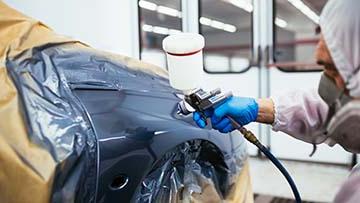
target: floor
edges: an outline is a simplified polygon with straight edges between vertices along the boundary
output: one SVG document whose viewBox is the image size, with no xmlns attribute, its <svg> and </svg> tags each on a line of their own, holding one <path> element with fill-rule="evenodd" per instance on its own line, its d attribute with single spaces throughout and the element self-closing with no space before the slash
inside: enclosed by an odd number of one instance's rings
<svg viewBox="0 0 360 203">
<path fill-rule="evenodd" d="M 342 183 L 347 177 L 350 171 L 348 167 L 335 165 L 329 165 L 305 162 L 287 161 L 282 160 L 282 162 L 292 176 L 298 188 L 303 200 L 310 202 L 331 202 Z M 250 158 L 250 173 L 251 175 L 254 193 L 259 195 L 255 196 L 255 203 L 273 203 L 277 202 L 290 203 L 293 196 L 289 186 L 284 178 L 271 163 L 271 162 L 266 159 L 256 158 Z M 280 197 L 278 202 L 275 197 Z M 288 201 L 285 199 L 280 198 L 288 198 Z"/>
<path fill-rule="evenodd" d="M 259 195 L 255 194 L 254 197 L 254 203 L 297 203 L 292 199 L 276 197 L 265 195 Z M 322 203 L 320 202 L 306 201 L 302 201 L 302 203 Z"/>
</svg>

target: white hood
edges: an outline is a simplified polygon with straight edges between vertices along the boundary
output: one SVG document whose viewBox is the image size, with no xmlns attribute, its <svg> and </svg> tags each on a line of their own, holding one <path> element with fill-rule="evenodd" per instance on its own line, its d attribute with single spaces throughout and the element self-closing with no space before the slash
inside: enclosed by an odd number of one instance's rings
<svg viewBox="0 0 360 203">
<path fill-rule="evenodd" d="M 320 17 L 320 26 L 326 43 L 329 49 L 334 62 L 344 81 L 348 81 L 347 88 L 350 92 L 350 95 L 354 97 L 360 97 L 360 71 L 356 71 L 360 64 L 360 0 L 329 0 L 329 1 L 324 8 Z M 354 76 L 350 77 L 355 71 L 356 72 Z"/>
</svg>

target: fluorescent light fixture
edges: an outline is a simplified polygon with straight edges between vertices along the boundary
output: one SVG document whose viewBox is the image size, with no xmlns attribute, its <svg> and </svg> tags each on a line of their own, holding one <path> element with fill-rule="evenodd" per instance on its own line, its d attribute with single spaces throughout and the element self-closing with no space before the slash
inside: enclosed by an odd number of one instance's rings
<svg viewBox="0 0 360 203">
<path fill-rule="evenodd" d="M 223 31 L 232 32 L 236 32 L 237 29 L 236 26 L 229 24 L 228 24 L 215 20 L 205 17 L 199 17 L 201 18 L 199 20 L 200 24 L 212 27 L 216 29 L 225 30 Z"/>
<path fill-rule="evenodd" d="M 157 5 L 154 3 L 148 1 L 142 0 L 139 1 L 139 6 L 142 8 L 149 10 L 154 11 L 157 9 Z"/>
<path fill-rule="evenodd" d="M 158 12 L 163 14 L 175 17 L 179 17 L 179 13 L 180 13 L 178 10 L 164 6 L 158 6 L 157 9 Z"/>
<path fill-rule="evenodd" d="M 146 32 L 153 32 L 153 26 L 146 24 L 145 23 L 142 27 L 142 30 Z"/>
<path fill-rule="evenodd" d="M 222 28 L 226 31 L 231 32 L 233 32 L 231 33 L 236 32 L 237 28 L 235 26 L 228 24 L 224 24 L 224 28 Z"/>
<path fill-rule="evenodd" d="M 250 13 L 251 12 L 253 11 L 253 6 L 251 2 L 251 0 L 223 0 L 233 5 L 246 11 Z"/>
<path fill-rule="evenodd" d="M 153 27 L 153 32 L 158 34 L 167 35 L 169 34 L 169 29 L 164 27 L 156 26 Z"/>
<path fill-rule="evenodd" d="M 181 18 L 182 18 L 182 14 L 179 10 L 164 6 L 153 3 L 148 1 L 142 0 L 139 1 L 139 6 L 142 8 L 160 13 L 170 16 Z M 228 24 L 215 20 L 205 17 L 200 17 L 199 22 L 200 20 L 200 24 L 208 26 L 229 32 L 236 32 L 237 28 L 234 25 Z M 143 24 L 142 30 L 146 32 L 152 32 L 165 35 L 177 33 L 181 32 L 180 30 L 164 28 L 164 27 L 157 26 L 153 26 L 145 24 L 144 26 Z M 237 0 L 235 1 L 244 2 L 249 2 L 247 3 L 251 6 L 251 10 L 250 13 L 252 10 L 252 4 L 247 0 Z"/>
<path fill-rule="evenodd" d="M 285 28 L 286 27 L 288 23 L 284 20 L 278 17 L 275 18 L 275 23 L 278 27 Z"/>
<path fill-rule="evenodd" d="M 175 34 L 181 33 L 181 31 L 176 29 L 169 29 L 169 33 L 170 35 Z"/>
<path fill-rule="evenodd" d="M 154 3 L 144 0 L 140 0 L 139 3 L 139 7 L 149 10 L 154 11 L 167 15 L 180 18 L 182 17 L 182 13 L 179 10 L 164 6 L 158 5 Z"/>
<path fill-rule="evenodd" d="M 204 17 L 200 17 L 199 22 L 201 23 L 199 24 L 210 26 L 212 21 L 211 19 Z"/>
<path fill-rule="evenodd" d="M 216 20 L 212 20 L 210 27 L 211 25 L 211 27 L 223 30 L 224 28 L 224 23 L 221 22 Z"/>
<path fill-rule="evenodd" d="M 163 35 L 165 35 L 181 33 L 181 31 L 176 29 L 170 29 L 165 27 L 149 25 L 150 24 L 145 24 L 142 26 L 142 30 L 145 32 L 151 32 Z"/>
<path fill-rule="evenodd" d="M 293 5 L 293 6 L 299 10 L 306 16 L 315 23 L 318 24 L 319 22 L 319 16 L 304 3 L 303 1 L 299 0 L 289 0 L 287 1 Z"/>
</svg>

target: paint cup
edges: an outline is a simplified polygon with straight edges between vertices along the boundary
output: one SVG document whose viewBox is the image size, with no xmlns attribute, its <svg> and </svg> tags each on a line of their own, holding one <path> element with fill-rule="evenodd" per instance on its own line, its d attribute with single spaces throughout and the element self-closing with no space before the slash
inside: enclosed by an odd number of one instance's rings
<svg viewBox="0 0 360 203">
<path fill-rule="evenodd" d="M 163 40 L 163 48 L 166 53 L 170 84 L 173 87 L 180 90 L 190 90 L 199 87 L 202 79 L 203 69 L 203 50 L 205 43 L 204 37 L 202 35 L 193 33 L 180 33 L 178 34 L 170 35 Z"/>
</svg>

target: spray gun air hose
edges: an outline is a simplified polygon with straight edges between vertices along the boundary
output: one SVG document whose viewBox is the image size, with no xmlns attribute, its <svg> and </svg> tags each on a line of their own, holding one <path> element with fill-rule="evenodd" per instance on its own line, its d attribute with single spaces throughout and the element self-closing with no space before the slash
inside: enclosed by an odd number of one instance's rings
<svg viewBox="0 0 360 203">
<path fill-rule="evenodd" d="M 245 138 L 247 140 L 251 143 L 255 145 L 271 162 L 276 166 L 286 179 L 290 186 L 293 192 L 296 203 L 302 203 L 301 198 L 298 190 L 295 183 L 288 172 L 278 159 L 260 142 L 252 132 L 243 127 L 235 121 L 235 120 L 228 116 L 228 118 L 232 123 L 233 127 L 237 129 Z"/>
<path fill-rule="evenodd" d="M 186 115 L 191 113 L 195 111 L 199 112 L 206 120 L 206 116 L 204 112 L 209 109 L 217 106 L 225 102 L 228 98 L 232 96 L 232 93 L 230 92 L 222 94 L 219 88 L 209 92 L 207 92 L 201 89 L 195 89 L 185 95 L 184 101 L 179 102 L 178 108 L 180 113 Z M 302 203 L 301 198 L 298 190 L 295 183 L 285 168 L 280 162 L 256 137 L 253 133 L 242 126 L 232 118 L 229 116 L 226 117 L 232 122 L 233 127 L 237 129 L 247 140 L 253 144 L 274 164 L 283 175 L 286 179 L 290 186 L 295 198 L 296 203 Z M 189 105 L 194 109 L 189 109 L 188 106 Z"/>
</svg>

